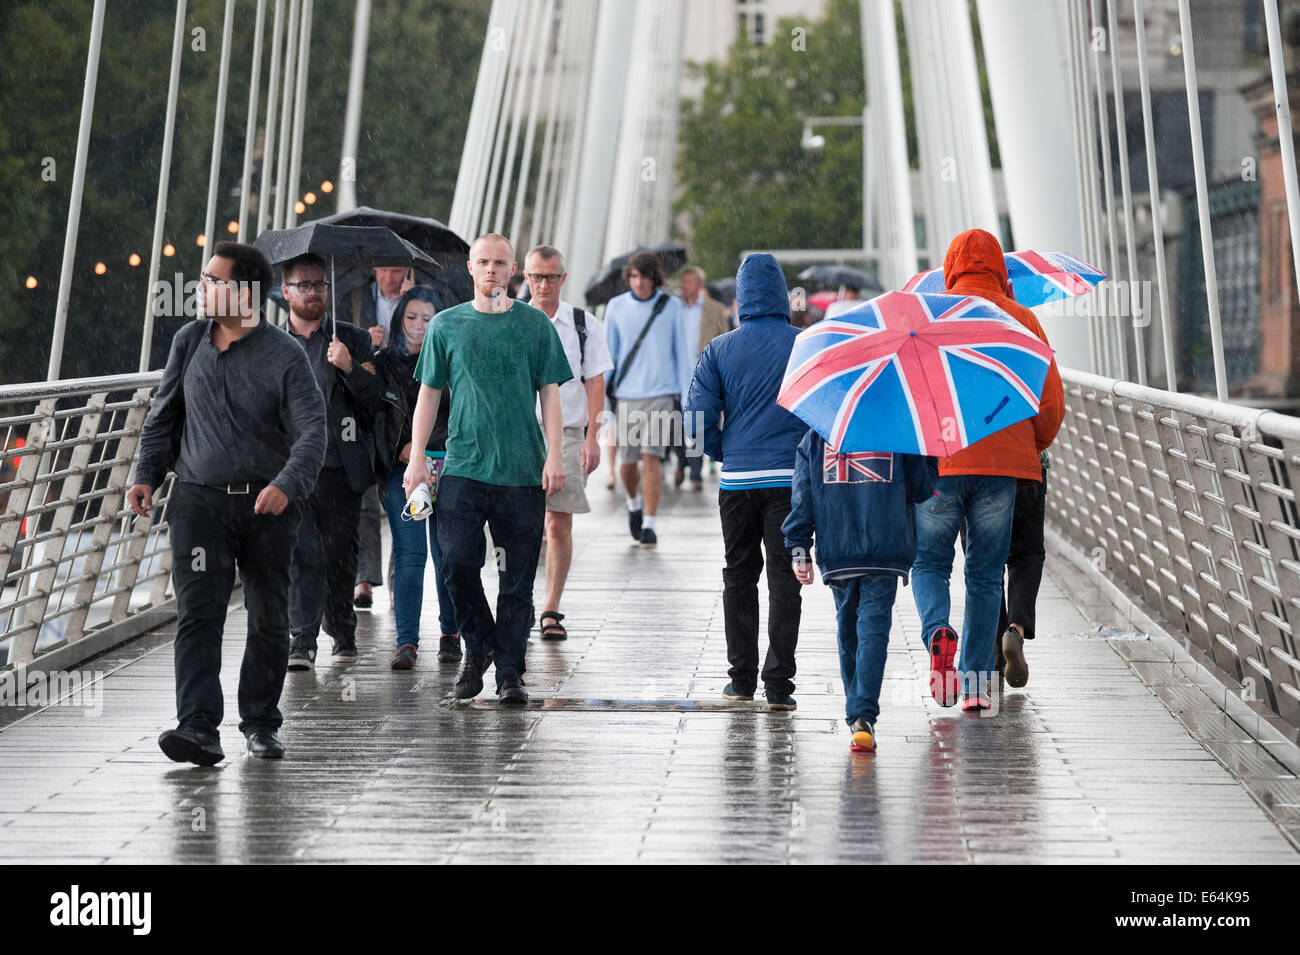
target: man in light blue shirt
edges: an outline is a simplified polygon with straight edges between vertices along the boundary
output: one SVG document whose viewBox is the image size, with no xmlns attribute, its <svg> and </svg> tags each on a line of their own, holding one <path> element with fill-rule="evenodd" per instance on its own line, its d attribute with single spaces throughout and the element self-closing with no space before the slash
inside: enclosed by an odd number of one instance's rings
<svg viewBox="0 0 1300 955">
<path fill-rule="evenodd" d="M 665 279 L 662 264 L 652 252 L 639 252 L 632 256 L 622 273 L 631 290 L 609 301 L 605 314 L 607 343 L 613 360 L 612 395 L 615 400 L 622 480 L 627 491 L 630 533 L 643 548 L 657 545 L 655 522 L 663 480 L 661 463 L 674 443 L 674 431 L 680 428 L 679 399 L 690 386 L 695 350 L 687 337 L 680 302 L 662 288 Z"/>
</svg>

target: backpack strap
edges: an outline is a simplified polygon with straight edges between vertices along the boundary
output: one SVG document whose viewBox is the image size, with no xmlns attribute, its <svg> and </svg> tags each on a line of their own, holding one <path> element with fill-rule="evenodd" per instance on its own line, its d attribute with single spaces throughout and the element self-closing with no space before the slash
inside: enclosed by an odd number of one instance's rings
<svg viewBox="0 0 1300 955">
<path fill-rule="evenodd" d="M 580 355 L 579 380 L 585 384 L 586 379 L 584 373 L 585 363 L 585 348 L 587 337 L 586 311 L 574 305 L 573 312 L 574 322 L 578 337 Z"/>
</svg>

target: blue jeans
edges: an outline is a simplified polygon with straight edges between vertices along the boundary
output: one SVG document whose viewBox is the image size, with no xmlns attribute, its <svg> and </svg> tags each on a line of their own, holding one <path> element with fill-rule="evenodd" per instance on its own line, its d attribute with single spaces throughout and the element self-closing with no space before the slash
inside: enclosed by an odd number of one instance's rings
<svg viewBox="0 0 1300 955">
<path fill-rule="evenodd" d="M 384 505 L 393 541 L 393 585 L 398 647 L 410 644 L 418 647 L 420 622 L 424 588 L 426 559 L 431 555 L 439 606 L 439 622 L 442 635 L 458 634 L 452 599 L 445 583 L 442 570 L 443 559 L 437 536 L 438 524 L 438 505 L 425 521 L 403 519 L 406 497 L 403 487 L 404 462 L 394 466 L 384 489 Z"/>
<path fill-rule="evenodd" d="M 987 681 L 996 668 L 996 642 L 1002 595 L 1002 576 L 1010 546 L 1017 481 L 1014 477 L 979 475 L 940 476 L 936 496 L 915 507 L 918 546 L 912 574 L 912 587 L 916 606 L 922 621 L 922 635 L 927 649 L 935 629 L 949 625 L 950 603 L 949 581 L 953 565 L 955 541 L 964 524 L 966 533 L 964 619 L 957 667 L 964 680 L 976 680 L 975 674 L 984 674 Z M 974 694 L 976 683 L 967 683 L 966 695 Z"/>
<path fill-rule="evenodd" d="M 541 486 L 501 486 L 455 476 L 442 476 L 437 504 L 439 512 L 438 540 L 443 552 L 444 574 L 467 655 L 494 656 L 498 687 L 506 676 L 522 677 L 532 609 L 532 594 L 543 534 L 546 495 Z M 481 573 L 486 557 L 485 523 L 490 530 L 496 553 L 499 581 L 495 621 L 482 586 Z"/>
<path fill-rule="evenodd" d="M 899 577 L 892 575 L 862 575 L 829 582 L 835 600 L 837 612 L 837 633 L 841 671 L 846 697 L 846 722 L 850 724 L 859 716 L 874 724 L 879 716 L 879 696 L 883 678 L 893 607 Z"/>
</svg>

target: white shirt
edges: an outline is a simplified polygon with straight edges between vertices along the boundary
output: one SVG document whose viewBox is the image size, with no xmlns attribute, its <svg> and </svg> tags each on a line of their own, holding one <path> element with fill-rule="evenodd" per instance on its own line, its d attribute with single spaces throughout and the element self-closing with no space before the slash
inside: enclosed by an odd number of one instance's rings
<svg viewBox="0 0 1300 955">
<path fill-rule="evenodd" d="M 376 323 L 384 329 L 384 335 L 382 345 L 388 344 L 391 339 L 390 333 L 392 317 L 397 303 L 401 296 L 399 295 L 391 299 L 385 297 L 380 293 L 377 283 L 375 289 L 376 305 L 375 309 Z"/>
<path fill-rule="evenodd" d="M 703 292 L 697 297 L 694 305 L 688 305 L 682 298 L 682 314 L 686 329 L 686 336 L 691 348 L 690 364 L 694 365 L 699 356 L 700 327 L 702 316 Z"/>
<path fill-rule="evenodd" d="M 608 349 L 603 324 L 588 310 L 585 323 L 586 330 L 585 361 L 581 361 L 578 333 L 574 320 L 574 307 L 570 304 L 561 300 L 551 320 L 573 371 L 574 377 L 560 386 L 563 422 L 564 428 L 583 428 L 589 420 L 587 393 L 583 378 L 589 379 L 612 370 L 614 365 Z M 540 419 L 540 403 L 538 413 Z"/>
<path fill-rule="evenodd" d="M 837 315 L 863 304 L 867 300 L 863 299 L 838 299 L 830 304 L 825 313 L 824 318 L 829 319 Z"/>
</svg>

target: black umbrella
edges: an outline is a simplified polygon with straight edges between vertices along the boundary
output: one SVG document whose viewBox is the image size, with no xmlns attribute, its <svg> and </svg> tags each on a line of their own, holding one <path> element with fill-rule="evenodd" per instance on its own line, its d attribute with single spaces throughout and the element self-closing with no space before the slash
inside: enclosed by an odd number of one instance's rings
<svg viewBox="0 0 1300 955">
<path fill-rule="evenodd" d="M 614 297 L 629 290 L 621 275 L 622 270 L 634 254 L 647 251 L 655 254 L 659 259 L 666 275 L 675 272 L 687 263 L 687 255 L 684 247 L 668 244 L 663 244 L 650 247 L 641 247 L 612 259 L 588 284 L 584 292 L 587 306 L 592 307 L 603 305 Z"/>
<path fill-rule="evenodd" d="M 425 252 L 441 269 L 414 268 L 416 284 L 432 285 L 444 293 L 450 305 L 468 301 L 474 296 L 472 280 L 466 267 L 469 249 L 468 243 L 446 225 L 435 219 L 361 206 L 352 210 L 323 217 L 314 221 L 324 224 L 355 226 L 384 226 Z M 367 267 L 349 267 L 340 274 L 335 292 L 341 296 L 369 281 L 372 274 Z"/>
<path fill-rule="evenodd" d="M 736 298 L 736 281 L 734 277 L 728 277 L 713 282 L 707 283 L 706 288 L 711 298 L 729 307 Z"/>
<path fill-rule="evenodd" d="M 839 264 L 825 264 L 811 266 L 798 274 L 799 280 L 827 287 L 837 287 L 841 286 L 877 292 L 883 291 L 883 287 L 875 277 L 863 270 Z"/>
<path fill-rule="evenodd" d="M 292 229 L 267 231 L 258 236 L 254 244 L 272 264 L 278 265 L 306 254 L 315 255 L 329 262 L 332 289 L 337 265 L 341 263 L 346 267 L 407 266 L 422 262 L 427 266 L 437 266 L 426 254 L 385 227 L 342 226 L 312 222 Z M 331 337 L 336 323 L 335 310 L 337 295 L 332 293 L 330 297 Z"/>
</svg>

